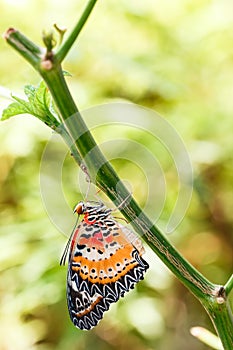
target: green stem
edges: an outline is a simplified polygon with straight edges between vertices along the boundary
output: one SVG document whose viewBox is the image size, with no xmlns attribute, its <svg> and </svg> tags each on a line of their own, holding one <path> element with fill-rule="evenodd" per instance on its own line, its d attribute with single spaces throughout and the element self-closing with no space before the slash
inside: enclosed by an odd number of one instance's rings
<svg viewBox="0 0 233 350">
<path fill-rule="evenodd" d="M 85 9 L 81 17 L 72 31 L 68 37 L 60 48 L 56 54 L 57 61 L 61 63 L 64 59 L 68 53 L 76 39 L 80 33 L 90 14 L 97 1 L 98 0 L 90 0 Z"/>
<path fill-rule="evenodd" d="M 13 28 L 9 28 L 4 35 L 4 37 L 8 43 L 10 45 L 24 57 L 36 70 L 38 68 L 37 67 L 40 62 L 43 53 L 42 49 L 32 42 L 30 40 L 17 30 Z"/>
<path fill-rule="evenodd" d="M 225 350 L 229 350 L 233 349 L 233 331 L 232 326 L 233 322 L 233 318 L 230 306 L 229 301 L 227 301 L 223 303 L 217 303 L 216 300 L 211 300 L 213 301 L 204 302 L 203 305 L 207 311 L 221 340 L 223 346 Z"/>
<path fill-rule="evenodd" d="M 82 158 L 74 144 L 72 138 L 71 138 L 69 133 L 66 130 L 62 124 L 61 124 L 55 128 L 55 130 L 63 139 L 65 141 L 71 152 L 71 154 L 77 163 L 80 167 L 83 166 Z"/>
<path fill-rule="evenodd" d="M 224 289 L 225 287 L 226 296 L 228 296 L 232 290 L 233 288 L 233 273 L 230 278 L 225 285 Z"/>
<path fill-rule="evenodd" d="M 54 69 L 50 70 L 47 70 L 40 66 L 40 73 L 43 78 L 47 84 L 60 113 L 60 118 L 72 139 L 74 144 L 76 144 L 79 154 L 85 159 L 85 163 L 90 171 L 90 176 L 92 177 L 92 181 L 95 182 L 96 172 L 95 174 L 96 164 L 103 164 L 107 162 L 105 158 L 99 150 L 92 136 L 83 120 L 77 107 L 71 95 L 67 85 L 60 65 L 54 65 Z M 94 157 L 95 161 L 93 164 L 93 158 Z"/>
</svg>

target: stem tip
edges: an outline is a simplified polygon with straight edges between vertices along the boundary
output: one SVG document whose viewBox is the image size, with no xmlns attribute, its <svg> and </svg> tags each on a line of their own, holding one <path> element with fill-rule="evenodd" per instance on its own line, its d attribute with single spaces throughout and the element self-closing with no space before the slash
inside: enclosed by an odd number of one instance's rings
<svg viewBox="0 0 233 350">
<path fill-rule="evenodd" d="M 11 34 L 12 36 L 12 34 L 17 32 L 18 31 L 14 28 L 10 27 L 4 34 L 3 32 L 3 37 L 6 41 L 10 36 Z"/>
</svg>

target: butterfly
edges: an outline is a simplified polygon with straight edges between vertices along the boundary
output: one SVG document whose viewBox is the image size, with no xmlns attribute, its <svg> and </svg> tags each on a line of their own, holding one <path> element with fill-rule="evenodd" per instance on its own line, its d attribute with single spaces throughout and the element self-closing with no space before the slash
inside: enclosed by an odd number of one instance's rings
<svg viewBox="0 0 233 350">
<path fill-rule="evenodd" d="M 141 240 L 128 228 L 115 220 L 111 214 L 113 210 L 108 208 L 101 202 L 88 201 L 88 202 L 79 202 L 75 207 L 73 212 L 84 216 L 80 223 L 76 225 L 69 239 L 59 265 L 64 265 L 69 252 L 68 264 L 67 283 L 67 301 L 70 318 L 75 326 L 83 330 L 89 330 L 96 326 L 103 317 L 103 313 L 108 310 L 111 304 L 118 301 L 127 292 L 135 287 L 136 283 L 143 279 L 145 273 L 149 266 L 147 262 L 142 258 L 144 251 Z"/>
</svg>

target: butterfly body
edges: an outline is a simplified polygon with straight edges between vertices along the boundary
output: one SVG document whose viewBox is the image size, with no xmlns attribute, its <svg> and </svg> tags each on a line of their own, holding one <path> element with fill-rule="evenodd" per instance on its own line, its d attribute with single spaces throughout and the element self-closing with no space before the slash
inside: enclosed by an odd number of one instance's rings
<svg viewBox="0 0 233 350">
<path fill-rule="evenodd" d="M 76 206 L 74 211 L 80 215 L 83 214 L 83 219 L 73 232 L 70 248 L 68 267 L 67 286 L 67 300 L 70 317 L 75 326 L 81 329 L 88 330 L 96 326 L 99 321 L 103 317 L 103 313 L 109 309 L 111 303 L 115 302 L 128 291 L 134 288 L 135 284 L 144 278 L 144 274 L 148 267 L 147 262 L 140 256 L 144 253 L 144 249 L 140 240 L 132 231 L 115 220 L 111 215 L 112 210 L 105 207 L 103 203 L 94 202 L 80 203 Z"/>
</svg>

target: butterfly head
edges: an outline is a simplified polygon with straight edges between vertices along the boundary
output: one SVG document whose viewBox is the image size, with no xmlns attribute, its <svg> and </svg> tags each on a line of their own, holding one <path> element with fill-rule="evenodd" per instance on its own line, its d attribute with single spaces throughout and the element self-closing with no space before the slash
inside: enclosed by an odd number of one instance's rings
<svg viewBox="0 0 233 350">
<path fill-rule="evenodd" d="M 107 209 L 107 211 L 105 205 L 101 202 L 96 202 L 92 201 L 86 202 L 80 201 L 74 208 L 73 213 L 77 213 L 79 215 L 86 214 L 90 214 L 94 212 L 100 213 L 105 212 L 109 212 L 112 210 Z"/>
<path fill-rule="evenodd" d="M 86 206 L 84 202 L 80 201 L 74 208 L 73 213 L 77 213 L 79 215 L 84 214 L 86 210 Z"/>
</svg>

